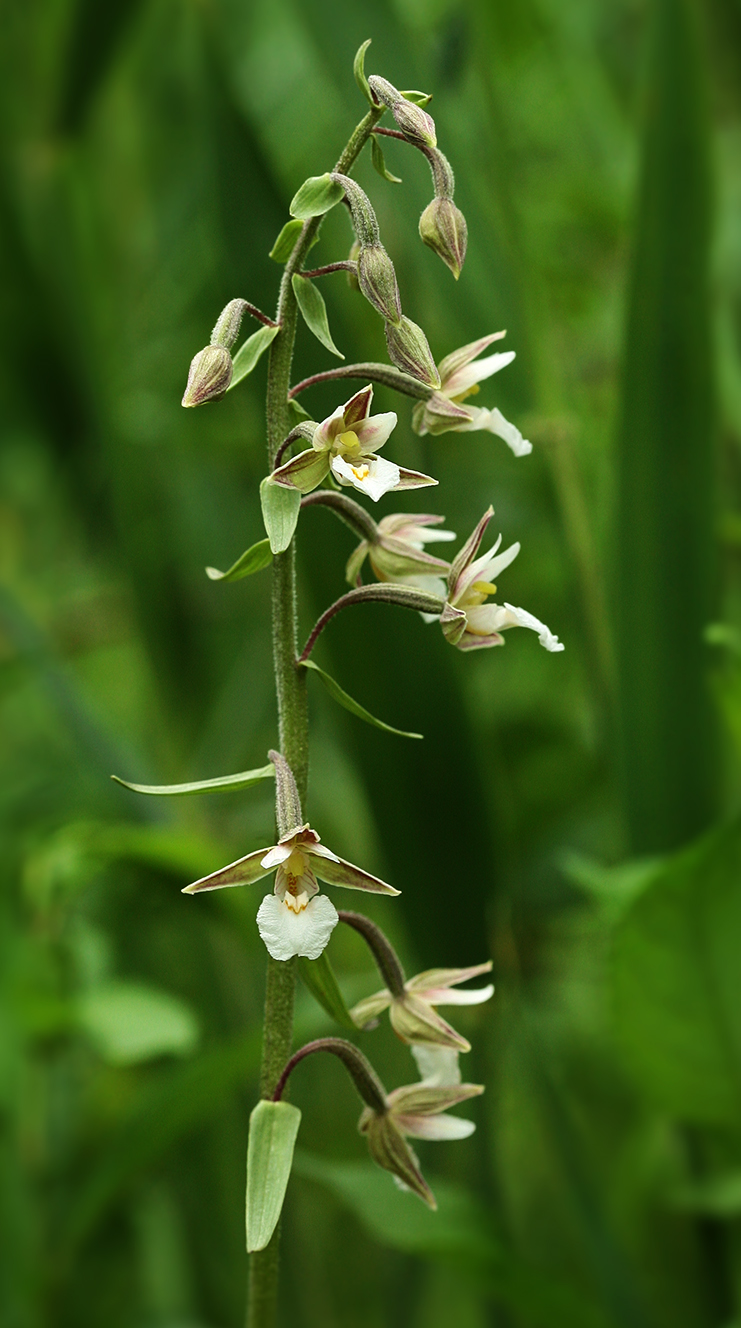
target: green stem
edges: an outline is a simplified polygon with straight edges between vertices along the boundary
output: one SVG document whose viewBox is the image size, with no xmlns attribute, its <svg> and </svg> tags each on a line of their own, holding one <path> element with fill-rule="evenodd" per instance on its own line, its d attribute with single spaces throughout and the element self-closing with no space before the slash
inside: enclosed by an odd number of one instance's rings
<svg viewBox="0 0 741 1328">
<path fill-rule="evenodd" d="M 272 598 L 273 650 L 279 725 L 279 749 L 294 773 L 302 808 L 306 803 L 308 780 L 308 739 L 307 670 L 296 668 L 297 644 L 297 601 L 294 539 L 286 552 L 274 557 Z M 276 318 L 281 330 L 271 344 L 268 365 L 266 412 L 269 470 L 273 470 L 276 453 L 294 425 L 288 400 L 298 309 L 290 278 L 301 267 L 323 218 L 307 220 L 283 272 Z M 296 971 L 295 959 L 285 962 L 268 958 L 260 1087 L 261 1097 L 270 1099 L 291 1052 Z M 246 1322 L 248 1328 L 274 1328 L 277 1303 L 280 1223 L 266 1249 L 251 1255 L 249 1289 Z M 336 166 L 337 172 L 348 173 L 385 108 L 370 109 L 353 133 Z"/>
</svg>

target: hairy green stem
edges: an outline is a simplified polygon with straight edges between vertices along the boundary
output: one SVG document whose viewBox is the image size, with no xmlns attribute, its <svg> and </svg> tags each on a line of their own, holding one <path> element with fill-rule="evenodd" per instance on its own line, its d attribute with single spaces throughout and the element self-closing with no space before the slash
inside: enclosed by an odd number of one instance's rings
<svg viewBox="0 0 741 1328">
<path fill-rule="evenodd" d="M 297 601 L 294 539 L 287 551 L 274 557 L 272 597 L 273 651 L 278 711 L 280 752 L 293 770 L 301 803 L 305 807 L 308 782 L 308 722 L 306 669 L 296 668 L 297 644 Z M 307 220 L 286 265 L 281 282 L 276 320 L 281 329 L 271 344 L 268 364 L 266 414 L 269 470 L 274 468 L 276 454 L 294 425 L 288 396 L 298 314 L 291 278 L 300 269 L 323 218 L 319 217 Z M 261 1097 L 270 1098 L 291 1052 L 296 971 L 296 959 L 285 962 L 268 958 L 260 1087 Z M 280 1223 L 266 1249 L 251 1255 L 249 1289 L 246 1320 L 247 1328 L 274 1328 L 277 1303 Z M 334 169 L 346 173 L 352 166 L 385 108 L 371 109 L 356 128 Z"/>
</svg>

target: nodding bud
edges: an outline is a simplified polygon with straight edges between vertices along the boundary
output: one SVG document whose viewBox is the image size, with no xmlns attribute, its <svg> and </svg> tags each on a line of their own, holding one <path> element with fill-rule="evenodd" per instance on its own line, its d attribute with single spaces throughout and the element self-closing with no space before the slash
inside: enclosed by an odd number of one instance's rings
<svg viewBox="0 0 741 1328">
<path fill-rule="evenodd" d="M 440 387 L 440 377 L 432 356 L 426 337 L 423 330 L 406 317 L 402 316 L 398 325 L 388 322 L 386 326 L 386 340 L 390 358 L 397 367 L 419 381 L 434 388 Z"/>
<path fill-rule="evenodd" d="M 335 171 L 330 178 L 343 188 L 351 213 L 356 235 L 361 247 L 372 246 L 380 243 L 380 235 L 377 219 L 370 200 L 361 187 L 352 179 Z"/>
<path fill-rule="evenodd" d="M 228 350 L 223 347 L 212 345 L 201 350 L 193 359 L 190 366 L 187 385 L 182 401 L 183 407 L 194 407 L 224 396 L 231 382 L 233 371 L 232 360 Z"/>
<path fill-rule="evenodd" d="M 231 348 L 236 340 L 239 332 L 246 304 L 243 299 L 234 299 L 224 308 L 215 325 L 211 336 L 210 345 L 216 347 Z"/>
<path fill-rule="evenodd" d="M 419 234 L 424 243 L 437 253 L 453 274 L 457 281 L 466 256 L 467 240 L 467 225 L 464 216 L 451 199 L 436 197 L 423 211 L 419 224 Z"/>
<path fill-rule="evenodd" d="M 362 293 L 387 322 L 398 325 L 402 317 L 400 296 L 393 263 L 384 247 L 380 244 L 361 248 L 358 258 L 357 280 Z"/>
<path fill-rule="evenodd" d="M 425 148 L 434 148 L 437 142 L 435 124 L 431 116 L 418 106 L 404 98 L 400 92 L 388 81 L 378 76 L 372 75 L 368 80 L 372 92 L 376 99 L 391 110 L 398 127 L 408 141 L 417 146 Z"/>
</svg>

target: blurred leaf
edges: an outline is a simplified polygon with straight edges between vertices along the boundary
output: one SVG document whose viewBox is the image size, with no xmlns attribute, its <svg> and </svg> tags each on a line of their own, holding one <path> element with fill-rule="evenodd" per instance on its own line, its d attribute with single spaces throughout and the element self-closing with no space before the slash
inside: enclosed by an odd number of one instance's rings
<svg viewBox="0 0 741 1328">
<path fill-rule="evenodd" d="M 264 523 L 272 553 L 277 554 L 284 552 L 290 544 L 298 521 L 301 501 L 301 494 L 298 489 L 273 482 L 268 476 L 260 483 L 260 499 Z"/>
<path fill-rule="evenodd" d="M 280 331 L 279 327 L 263 326 L 251 335 L 240 347 L 233 359 L 233 367 L 232 376 L 228 391 L 235 387 L 245 377 L 253 371 L 260 358 Z"/>
<path fill-rule="evenodd" d="M 617 1033 L 631 1067 L 647 1095 L 680 1120 L 712 1123 L 737 1122 L 741 1105 L 741 937 L 741 821 L 710 834 L 665 863 L 619 925 L 615 936 L 612 976 Z"/>
<path fill-rule="evenodd" d="M 710 316 L 711 175 L 704 40 L 693 0 L 656 0 L 651 13 L 643 161 L 623 370 L 619 436 L 619 509 L 617 518 L 618 642 L 621 692 L 623 787 L 633 854 L 647 854 L 678 846 L 706 828 L 716 811 L 715 722 L 707 686 L 708 659 L 701 634 L 713 614 L 714 570 L 715 407 Z"/>
<path fill-rule="evenodd" d="M 339 1163 L 299 1150 L 294 1156 L 294 1170 L 298 1176 L 324 1184 L 363 1224 L 381 1244 L 413 1254 L 448 1261 L 482 1281 L 497 1296 L 535 1328 L 606 1328 L 608 1321 L 597 1308 L 571 1288 L 524 1261 L 496 1241 L 488 1215 L 464 1188 L 435 1178 L 434 1191 L 439 1205 L 435 1214 L 424 1207 L 414 1195 L 397 1187 L 380 1169 L 361 1163 Z"/>
<path fill-rule="evenodd" d="M 284 224 L 268 256 L 279 264 L 284 264 L 288 259 L 303 228 L 303 221 L 299 219 L 292 219 Z"/>
<path fill-rule="evenodd" d="M 314 217 L 323 215 L 334 207 L 344 196 L 344 188 L 327 173 L 323 175 L 309 178 L 302 184 L 292 200 L 289 209 L 292 217 L 303 221 Z"/>
<path fill-rule="evenodd" d="M 74 10 L 68 49 L 62 67 L 64 79 L 60 96 L 57 123 L 58 130 L 63 133 L 75 133 L 80 129 L 98 91 L 110 73 L 110 69 L 124 41 L 128 30 L 142 7 L 142 0 L 108 0 L 102 4 L 97 0 L 77 0 Z"/>
<path fill-rule="evenodd" d="M 114 1065 L 134 1065 L 166 1054 L 187 1055 L 194 1050 L 199 1036 L 198 1025 L 194 1015 L 184 1002 L 170 993 L 136 983 L 121 980 L 97 987 L 79 999 L 78 1020 L 105 1060 Z"/>
<path fill-rule="evenodd" d="M 620 918 L 630 905 L 646 888 L 663 862 L 660 858 L 639 859 L 614 866 L 606 866 L 577 852 L 567 852 L 560 857 L 559 866 L 565 877 L 601 905 L 604 913 L 611 920 Z"/>
<path fill-rule="evenodd" d="M 669 1199 L 678 1208 L 707 1215 L 721 1219 L 732 1219 L 741 1215 L 741 1172 L 737 1171 L 683 1184 L 670 1192 Z"/>
<path fill-rule="evenodd" d="M 292 1163 L 294 1147 L 301 1119 L 301 1110 L 286 1102 L 262 1101 L 251 1111 L 247 1158 L 246 1216 L 246 1245 L 248 1253 L 264 1249 L 271 1237 L 280 1217 Z"/>
<path fill-rule="evenodd" d="M 207 567 L 206 572 L 209 578 L 214 581 L 237 581 L 267 567 L 272 561 L 272 556 L 269 539 L 265 539 L 252 546 L 224 573 L 213 567 Z"/>
<path fill-rule="evenodd" d="M 325 301 L 316 286 L 306 278 L 294 273 L 292 280 L 292 284 L 302 316 L 307 325 L 323 346 L 343 361 L 345 357 L 336 347 L 329 331 Z"/>
<path fill-rule="evenodd" d="M 253 770 L 207 780 L 181 784 L 161 786 L 142 785 L 128 782 L 116 776 L 111 777 L 114 781 L 136 793 L 159 796 L 187 796 L 227 791 L 235 791 L 253 786 L 265 779 L 274 778 L 274 768 L 271 763 L 263 767 Z"/>
<path fill-rule="evenodd" d="M 380 176 L 389 182 L 396 183 L 402 183 L 401 179 L 390 173 L 386 167 L 384 155 L 376 135 L 371 135 L 371 152 L 372 164 Z"/>
<path fill-rule="evenodd" d="M 298 962 L 299 972 L 304 983 L 320 1005 L 334 1020 L 346 1029 L 357 1032 L 357 1026 L 353 1020 L 343 997 L 326 951 L 324 951 L 315 961 L 300 957 Z"/>
<path fill-rule="evenodd" d="M 311 660 L 302 660 L 301 665 L 305 668 L 310 669 L 318 675 L 329 693 L 337 703 L 362 720 L 375 727 L 398 736 L 402 736 L 414 739 L 423 739 L 423 734 L 399 730 L 378 719 L 352 698 L 323 670 Z"/>
</svg>

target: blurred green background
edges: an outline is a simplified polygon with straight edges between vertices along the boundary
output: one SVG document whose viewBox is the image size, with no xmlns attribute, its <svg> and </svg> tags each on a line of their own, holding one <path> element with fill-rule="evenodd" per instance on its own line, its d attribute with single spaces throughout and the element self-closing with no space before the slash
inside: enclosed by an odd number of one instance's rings
<svg viewBox="0 0 741 1328">
<path fill-rule="evenodd" d="M 302 178 L 328 169 L 364 108 L 350 71 L 356 46 L 372 36 L 366 69 L 428 92 L 471 237 L 459 285 L 415 233 L 431 190 L 425 161 L 399 143 L 385 152 L 403 187 L 382 182 L 363 159 L 356 174 L 372 195 L 408 313 L 426 328 L 435 356 L 504 326 L 518 359 L 476 401 L 501 408 L 535 443 L 522 461 L 489 434 L 416 439 L 403 401 L 393 458 L 439 476 L 441 488 L 407 506 L 440 511 L 463 538 L 491 500 L 505 542 L 523 541 L 501 595 L 545 619 L 567 647 L 551 657 L 529 633 L 509 633 L 506 648 L 463 657 L 415 616 L 377 605 L 354 609 L 327 630 L 316 657 L 358 699 L 393 724 L 426 733 L 423 745 L 370 730 L 313 690 L 310 816 L 327 843 L 404 888 L 399 902 L 370 909 L 398 944 L 408 970 L 494 958 L 497 997 L 456 1020 L 474 1042 L 465 1077 L 487 1084 L 472 1141 L 418 1150 L 441 1205 L 436 1219 L 369 1165 L 355 1126 L 359 1107 L 338 1063 L 310 1060 L 295 1077 L 294 1099 L 305 1112 L 284 1223 L 282 1324 L 306 1328 L 738 1328 L 741 1320 L 741 394 L 741 8 L 733 0 L 380 0 L 369 10 L 355 0 L 6 0 L 2 7 L 0 606 L 1 821 L 0 1322 L 7 1328 L 234 1328 L 242 1322 L 246 1273 L 243 1220 L 246 1119 L 255 1100 L 265 956 L 254 925 L 257 891 L 183 899 L 181 885 L 272 838 L 271 788 L 165 805 L 126 793 L 108 775 L 158 783 L 203 778 L 261 765 L 276 733 L 270 666 L 268 572 L 231 586 L 209 583 L 204 566 L 226 567 L 262 533 L 256 487 L 264 470 L 264 365 L 215 407 L 180 410 L 187 367 L 226 301 L 240 295 L 272 311 L 280 271 L 266 257 Z M 301 635 L 342 587 L 350 534 L 316 508 L 301 520 Z M 349 359 L 384 358 L 381 320 L 337 275 L 324 282 L 333 335 Z M 329 950 L 349 1001 L 378 986 L 358 937 L 336 935 Z M 362 1041 L 389 1087 L 409 1080 L 412 1061 L 384 1024 Z M 346 256 L 350 230 L 341 208 L 324 225 L 317 263 Z M 338 1030 L 302 991 L 296 1037 Z M 299 335 L 296 378 L 332 363 L 304 328 Z M 350 393 L 317 387 L 302 399 L 317 419 Z"/>
</svg>

